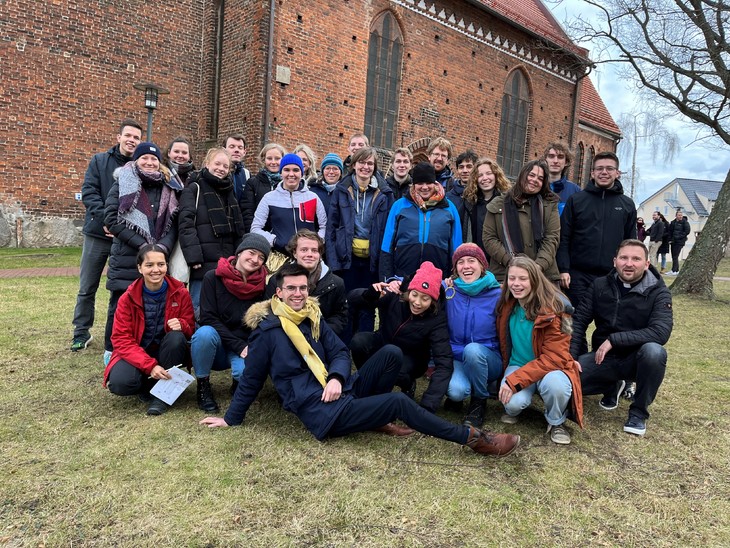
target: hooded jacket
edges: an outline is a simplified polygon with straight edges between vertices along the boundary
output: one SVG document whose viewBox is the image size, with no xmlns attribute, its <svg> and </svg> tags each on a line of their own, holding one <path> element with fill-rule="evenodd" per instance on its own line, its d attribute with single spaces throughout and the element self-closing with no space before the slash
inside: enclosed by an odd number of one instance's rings
<svg viewBox="0 0 730 548">
<path fill-rule="evenodd" d="M 568 273 L 573 270 L 599 275 L 606 275 L 613 267 L 613 258 L 620 242 L 625 239 L 636 238 L 637 228 L 636 221 L 637 215 L 634 203 L 630 198 L 624 195 L 621 183 L 618 178 L 610 189 L 599 188 L 592 179 L 583 191 L 573 194 L 568 200 L 560 218 L 560 243 L 557 255 L 557 262 L 560 273 Z"/>
<path fill-rule="evenodd" d="M 308 430 L 319 440 L 324 439 L 337 418 L 354 397 L 351 392 L 357 374 L 351 375 L 351 361 L 348 349 L 329 327 L 324 320 L 320 320 L 320 336 L 318 341 L 313 340 L 310 320 L 306 319 L 299 325 L 300 331 L 327 368 L 329 378 L 337 377 L 342 383 L 342 395 L 338 400 L 327 403 L 320 401 L 324 390 L 282 328 L 279 318 L 272 313 L 269 300 L 252 306 L 245 315 L 245 323 L 252 331 L 249 341 L 249 348 L 246 365 L 233 399 L 224 417 L 228 425 L 239 425 L 244 421 L 246 413 L 269 376 L 281 400 L 284 409 L 295 414 Z"/>
<path fill-rule="evenodd" d="M 535 359 L 522 366 L 505 378 L 505 382 L 514 392 L 518 392 L 536 382 L 552 371 L 563 371 L 569 379 L 572 386 L 571 403 L 575 422 L 582 428 L 583 422 L 582 390 L 580 380 L 580 374 L 570 353 L 571 337 L 570 316 L 566 313 L 557 314 L 549 311 L 544 311 L 535 318 L 532 334 L 532 345 Z M 508 367 L 512 349 L 512 344 L 509 326 L 509 318 L 518 300 L 509 298 L 503 310 L 498 314 L 497 321 L 504 371 Z"/>
</svg>

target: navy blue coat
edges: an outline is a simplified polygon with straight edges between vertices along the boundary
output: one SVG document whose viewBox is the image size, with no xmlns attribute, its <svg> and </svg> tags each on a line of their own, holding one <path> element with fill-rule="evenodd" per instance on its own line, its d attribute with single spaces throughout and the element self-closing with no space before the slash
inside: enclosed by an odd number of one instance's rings
<svg viewBox="0 0 730 548">
<path fill-rule="evenodd" d="M 320 337 L 317 342 L 312 338 L 310 320 L 304 320 L 299 326 L 303 335 L 326 366 L 330 377 L 342 379 L 343 389 L 342 395 L 337 401 L 326 403 L 321 401 L 323 388 L 283 330 L 279 319 L 270 310 L 270 302 L 253 305 L 246 315 L 247 326 L 255 328 L 249 338 L 246 365 L 233 399 L 224 417 L 228 425 L 239 425 L 244 421 L 246 412 L 257 396 L 269 375 L 282 401 L 283 408 L 295 414 L 308 430 L 319 440 L 324 439 L 339 415 L 354 398 L 351 391 L 358 374 L 351 375 L 351 361 L 349 351 L 323 319 L 320 323 Z"/>
<path fill-rule="evenodd" d="M 326 233 L 326 251 L 327 263 L 333 271 L 348 270 L 352 262 L 352 246 L 355 230 L 355 204 L 352 192 L 352 175 L 348 174 L 336 186 L 331 196 Z M 371 209 L 372 221 L 369 241 L 370 249 L 369 255 L 371 272 L 378 273 L 381 246 L 390 208 L 393 203 L 393 193 L 391 189 L 382 177 L 376 174 L 378 185 L 377 194 L 374 198 Z"/>
</svg>

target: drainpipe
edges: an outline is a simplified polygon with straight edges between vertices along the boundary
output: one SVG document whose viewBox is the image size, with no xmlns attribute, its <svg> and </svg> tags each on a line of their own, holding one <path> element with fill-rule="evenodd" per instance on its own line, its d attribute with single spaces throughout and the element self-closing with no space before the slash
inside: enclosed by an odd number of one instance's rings
<svg viewBox="0 0 730 548">
<path fill-rule="evenodd" d="M 273 68 L 274 33 L 275 11 L 275 0 L 270 0 L 269 17 L 268 49 L 267 56 L 267 65 L 264 84 L 264 110 L 262 124 L 263 122 L 263 141 L 260 146 L 264 146 L 269 140 L 269 128 L 271 101 L 270 97 L 271 93 L 271 76 Z"/>
<path fill-rule="evenodd" d="M 217 32 L 216 36 L 214 56 L 214 81 L 211 128 L 211 135 L 212 141 L 217 142 L 218 138 L 220 99 L 222 56 L 225 15 L 225 0 L 219 0 L 216 15 L 217 20 L 216 27 Z"/>
</svg>

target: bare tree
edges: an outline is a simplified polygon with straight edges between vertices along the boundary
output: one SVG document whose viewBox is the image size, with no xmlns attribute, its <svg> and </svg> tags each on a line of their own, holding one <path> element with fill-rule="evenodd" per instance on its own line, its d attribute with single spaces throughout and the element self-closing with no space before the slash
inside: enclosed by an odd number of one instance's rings
<svg viewBox="0 0 730 548">
<path fill-rule="evenodd" d="M 641 110 L 621 114 L 617 122 L 624 138 L 619 144 L 618 153 L 622 160 L 621 165 L 627 165 L 622 159 L 630 157 L 631 161 L 631 168 L 628 174 L 629 184 L 629 197 L 634 200 L 638 191 L 638 184 L 640 180 L 636 160 L 638 150 L 644 145 L 648 145 L 651 152 L 652 160 L 655 164 L 660 152 L 663 161 L 671 164 L 680 149 L 679 136 L 665 127 L 662 118 L 647 110 Z"/>
<path fill-rule="evenodd" d="M 624 74 L 635 82 L 638 87 L 661 99 L 663 104 L 679 112 L 687 119 L 703 127 L 726 144 L 730 145 L 730 4 L 726 0 L 583 0 L 598 12 L 598 21 L 579 18 L 569 25 L 570 32 L 578 42 L 590 40 L 596 63 L 619 63 L 625 67 Z M 730 170 L 707 221 L 672 288 L 672 292 L 694 294 L 714 298 L 712 279 L 730 239 Z"/>
</svg>

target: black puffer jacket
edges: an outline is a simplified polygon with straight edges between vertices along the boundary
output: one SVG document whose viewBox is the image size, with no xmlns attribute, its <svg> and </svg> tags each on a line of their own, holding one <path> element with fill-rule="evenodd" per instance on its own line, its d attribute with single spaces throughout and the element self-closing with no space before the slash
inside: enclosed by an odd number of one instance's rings
<svg viewBox="0 0 730 548">
<path fill-rule="evenodd" d="M 571 353 L 577 360 L 580 344 L 584 339 L 588 325 L 594 320 L 596 328 L 592 336 L 592 350 L 596 351 L 606 339 L 610 340 L 612 347 L 611 354 L 620 357 L 625 356 L 638 350 L 643 344 L 651 342 L 663 345 L 669 340 L 673 326 L 673 318 L 671 294 L 660 275 L 653 266 L 650 266 L 641 281 L 622 297 L 619 288 L 620 281 L 617 273 L 614 269 L 606 276 L 597 278 L 582 300 L 573 317 L 573 333 L 571 341 Z"/>
<path fill-rule="evenodd" d="M 686 244 L 687 238 L 691 231 L 691 227 L 685 217 L 682 221 L 678 221 L 675 219 L 670 222 L 668 229 L 669 240 L 671 244 L 684 246 Z"/>
<path fill-rule="evenodd" d="M 201 174 L 194 183 L 188 185 L 182 193 L 180 199 L 180 210 L 178 222 L 180 245 L 188 265 L 201 264 L 201 268 L 191 269 L 191 280 L 201 280 L 208 271 L 215 269 L 221 257 L 229 257 L 233 255 L 243 235 L 243 225 L 240 212 L 231 183 L 229 179 L 213 181 Z M 229 204 L 230 210 L 229 220 L 234 227 L 234 232 L 217 237 L 213 229 L 204 195 L 205 191 L 217 193 L 224 204 Z"/>
<path fill-rule="evenodd" d="M 344 282 L 341 278 L 333 273 L 327 266 L 323 264 L 322 274 L 314 290 L 309 296 L 317 298 L 322 315 L 326 322 L 336 335 L 340 336 L 347 324 L 348 320 L 348 307 L 347 298 Z M 276 281 L 274 273 L 269 280 L 266 289 L 266 298 L 271 298 L 276 292 Z"/>
<path fill-rule="evenodd" d="M 261 170 L 259 173 L 247 180 L 240 203 L 241 205 L 245 234 L 250 232 L 255 212 L 261 200 L 265 194 L 272 191 L 276 186 L 276 184 L 271 184 L 265 170 Z"/>
<path fill-rule="evenodd" d="M 618 179 L 610 189 L 599 188 L 592 179 L 583 191 L 570 195 L 560 218 L 560 243 L 557 254 L 557 262 L 560 273 L 567 273 L 573 270 L 600 275 L 605 275 L 612 269 L 614 256 L 620 242 L 625 239 L 636 238 L 637 230 L 637 217 L 635 204 L 631 199 L 623 194 L 623 187 Z"/>
<path fill-rule="evenodd" d="M 136 261 L 137 254 L 141 246 L 147 243 L 159 243 L 171 252 L 177 240 L 177 212 L 172 220 L 172 224 L 157 242 L 149 242 L 139 233 L 124 223 L 119 216 L 119 187 L 118 178 L 119 170 L 114 175 L 115 181 L 106 200 L 105 219 L 105 224 L 114 236 L 110 254 L 106 288 L 111 291 L 125 291 L 131 283 L 139 277 Z M 154 211 L 158 212 L 162 195 L 162 184 L 149 183 L 142 183 L 142 192 L 146 193 Z"/>
<path fill-rule="evenodd" d="M 82 200 L 86 208 L 86 212 L 84 224 L 82 231 L 85 235 L 102 239 L 108 239 L 103 229 L 105 217 L 105 203 L 114 181 L 114 171 L 132 159 L 122 155 L 119 149 L 119 144 L 106 151 L 93 156 L 86 171 L 82 188 Z"/>
<path fill-rule="evenodd" d="M 444 302 L 439 303 L 440 311 L 436 313 L 429 312 L 416 316 L 412 314 L 408 303 L 401 301 L 400 294 L 388 293 L 383 297 L 371 287 L 351 291 L 348 296 L 348 301 L 351 306 L 358 308 L 378 308 L 380 321 L 378 331 L 381 335 L 385 344 L 394 344 L 403 351 L 404 360 L 413 360 L 416 364 L 414 371 L 426 371 L 429 359 L 433 358 L 435 369 L 427 389 L 423 394 L 420 405 L 431 412 L 435 412 L 446 393 L 453 370 L 453 356 L 450 340 Z M 407 287 L 407 278 L 401 287 Z"/>
</svg>

